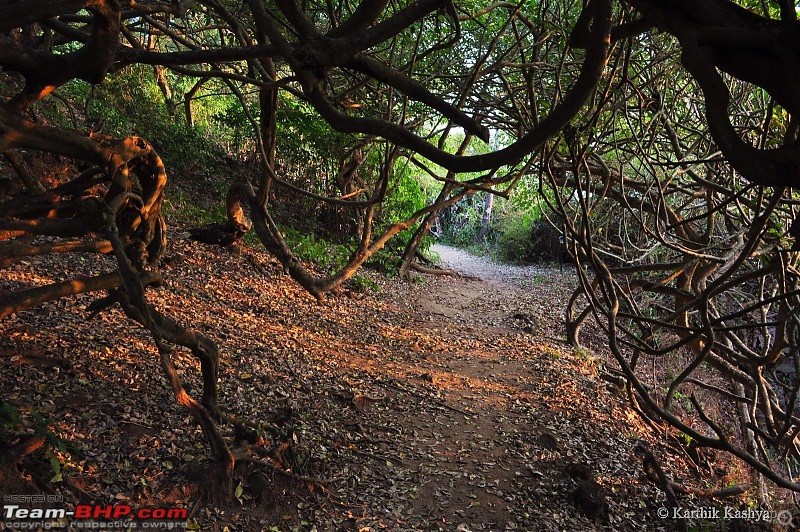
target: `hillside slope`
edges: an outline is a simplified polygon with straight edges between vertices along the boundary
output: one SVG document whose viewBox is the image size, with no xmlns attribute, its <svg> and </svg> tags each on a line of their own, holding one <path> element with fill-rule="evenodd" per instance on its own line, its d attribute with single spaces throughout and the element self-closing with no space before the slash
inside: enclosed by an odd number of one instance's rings
<svg viewBox="0 0 800 532">
<path fill-rule="evenodd" d="M 667 530 L 676 524 L 657 518 L 658 508 L 668 505 L 662 493 L 644 478 L 636 445 L 660 449 L 659 437 L 598 376 L 600 362 L 588 352 L 573 350 L 562 341 L 561 308 L 574 280 L 571 274 L 545 269 L 512 283 L 449 277 L 418 277 L 412 284 L 375 278 L 382 288 L 378 293 L 343 290 L 319 305 L 288 278 L 270 256 L 247 247 L 231 250 L 190 242 L 175 234 L 164 262 L 167 286 L 148 292 L 156 307 L 216 339 L 221 350 L 220 401 L 224 413 L 263 424 L 257 434 L 236 434 L 231 425 L 222 425 L 240 460 L 234 480 L 238 500 L 214 504 L 202 499 L 208 479 L 204 470 L 211 457 L 199 428 L 169 392 L 151 340 L 115 307 L 88 321 L 85 308 L 94 298 L 83 295 L 73 307 L 64 300 L 12 316 L 0 325 L 0 386 L 3 401 L 29 418 L 34 411 L 52 419 L 51 431 L 73 448 L 71 455 L 57 450 L 66 478 L 51 487 L 72 505 L 90 499 L 101 503 L 164 504 L 191 509 L 191 525 L 208 530 L 351 530 Z M 103 272 L 105 258 L 68 257 L 68 266 L 27 260 L 2 271 L 0 289 L 51 281 L 48 271 Z M 670 454 L 664 455 L 678 481 L 701 485 L 711 482 Z M 199 395 L 199 364 L 186 352 L 175 358 L 183 378 Z M 25 459 L 26 469 L 45 481 L 54 476 L 41 452 Z M 259 448 L 279 457 L 272 468 L 255 467 L 246 458 L 259 455 Z M 595 512 L 592 493 L 574 494 L 582 484 L 584 490 L 600 485 L 605 507 Z M 689 509 L 700 503 L 684 500 Z"/>
</svg>

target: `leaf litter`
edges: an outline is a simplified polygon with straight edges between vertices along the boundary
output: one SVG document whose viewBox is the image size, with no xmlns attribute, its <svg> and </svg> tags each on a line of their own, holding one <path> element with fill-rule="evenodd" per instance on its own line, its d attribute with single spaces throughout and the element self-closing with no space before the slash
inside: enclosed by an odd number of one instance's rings
<svg viewBox="0 0 800 532">
<path fill-rule="evenodd" d="M 345 288 L 319 304 L 292 282 L 272 257 L 249 247 L 226 249 L 175 239 L 170 242 L 165 286 L 147 293 L 157 308 L 213 338 L 221 348 L 220 403 L 223 412 L 264 429 L 239 435 L 233 426 L 221 425 L 237 457 L 252 457 L 257 446 L 285 447 L 284 459 L 275 465 L 286 474 L 255 471 L 236 479 L 233 501 L 219 506 L 202 501 L 203 465 L 213 459 L 199 428 L 168 391 L 149 335 L 113 307 L 90 321 L 84 308 L 93 300 L 91 294 L 63 300 L 13 315 L 0 324 L 0 387 L 3 401 L 26 414 L 36 412 L 52 420 L 52 431 L 72 449 L 59 455 L 65 478 L 51 487 L 73 506 L 86 498 L 105 504 L 172 505 L 191 509 L 190 525 L 207 530 L 657 530 L 671 527 L 655 515 L 666 499 L 644 476 L 634 448 L 641 439 L 657 443 L 661 438 L 598 379 L 598 361 L 565 345 L 561 313 L 576 279 L 558 268 L 512 269 L 451 254 L 444 258 L 486 280 L 427 276 L 410 283 L 376 277 L 379 293 L 361 293 Z M 71 268 L 104 271 L 105 258 L 42 258 L 8 267 L 0 280 L 0 290 L 54 281 L 50 274 Z M 571 499 L 582 478 L 574 472 L 589 471 L 606 495 L 607 507 L 600 515 L 590 516 Z M 176 366 L 191 394 L 199 395 L 202 384 L 198 362 L 186 351 L 175 357 Z M 679 456 L 669 455 L 670 469 L 688 478 L 693 474 Z M 36 472 L 36 454 L 25 461 Z"/>
</svg>

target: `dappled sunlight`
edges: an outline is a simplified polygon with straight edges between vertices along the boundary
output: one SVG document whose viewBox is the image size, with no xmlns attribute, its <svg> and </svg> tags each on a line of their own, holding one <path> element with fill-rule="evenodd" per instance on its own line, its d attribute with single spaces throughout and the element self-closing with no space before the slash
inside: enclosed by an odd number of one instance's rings
<svg viewBox="0 0 800 532">
<path fill-rule="evenodd" d="M 523 331 L 497 307 L 496 325 L 486 328 L 473 318 L 451 321 L 410 306 L 396 296 L 406 288 L 385 283 L 384 293 L 365 302 L 362 294 L 344 293 L 318 304 L 295 286 L 267 256 L 244 248 L 240 254 L 178 241 L 172 244 L 172 272 L 191 282 L 149 291 L 155 307 L 212 334 L 220 346 L 220 402 L 223 412 L 255 420 L 272 418 L 273 412 L 286 409 L 290 417 L 278 430 L 293 433 L 298 453 L 308 457 L 307 471 L 330 478 L 351 478 L 350 487 L 337 484 L 338 496 L 378 502 L 387 478 L 398 488 L 414 478 L 418 486 L 391 500 L 410 515 L 442 515 L 459 508 L 472 520 L 516 519 L 515 506 L 558 504 L 572 484 L 561 479 L 555 495 L 538 491 L 540 478 L 561 478 L 565 461 L 592 462 L 606 485 L 625 484 L 640 496 L 650 489 L 619 476 L 619 464 L 626 461 L 633 439 L 649 433 L 630 412 L 591 378 L 596 370 L 592 359 Z M 121 310 L 113 308 L 87 322 L 85 308 L 93 298 L 83 294 L 67 312 L 57 316 L 38 307 L 10 319 L 1 357 L 3 389 L 37 388 L 47 392 L 35 403 L 25 403 L 20 394 L 5 397 L 22 410 L 53 418 L 52 431 L 82 450 L 59 454 L 72 483 L 101 497 L 113 499 L 124 485 L 125 501 L 144 503 L 167 489 L 175 502 L 189 501 L 197 491 L 191 475 L 212 459 L 199 428 L 174 400 L 159 366 L 157 352 L 146 329 L 128 329 Z M 190 395 L 198 399 L 202 389 L 199 362 L 185 349 L 172 356 Z M 451 281 L 432 279 L 416 294 L 426 297 L 453 294 Z M 472 289 L 474 303 L 494 308 L 482 283 L 462 281 L 458 293 Z M 18 267 L 14 282 L 34 283 L 36 262 Z M 37 362 L 37 352 L 59 365 L 57 372 Z M 252 274 L 249 261 L 261 261 L 261 274 Z M 613 451 L 597 443 L 599 439 L 616 442 Z"/>
</svg>

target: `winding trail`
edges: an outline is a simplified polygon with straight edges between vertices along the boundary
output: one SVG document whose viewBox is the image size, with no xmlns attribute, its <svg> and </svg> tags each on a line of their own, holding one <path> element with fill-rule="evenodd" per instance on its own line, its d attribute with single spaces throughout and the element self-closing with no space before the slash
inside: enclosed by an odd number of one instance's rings
<svg viewBox="0 0 800 532">
<path fill-rule="evenodd" d="M 576 279 L 568 268 L 502 265 L 451 247 L 438 245 L 433 248 L 445 266 L 474 278 L 426 277 L 424 283 L 403 289 L 391 299 L 411 301 L 404 326 L 413 330 L 419 339 L 402 360 L 416 389 L 432 392 L 437 400 L 394 419 L 409 437 L 394 448 L 416 481 L 412 514 L 441 530 L 649 530 L 648 508 L 629 509 L 631 495 L 638 500 L 653 499 L 648 486 L 629 484 L 638 466 L 627 431 L 637 425 L 628 411 L 596 378 L 596 360 L 571 350 L 563 339 L 563 310 Z M 572 504 L 572 495 L 581 481 L 566 472 L 576 465 L 606 479 L 606 485 L 618 493 L 608 506 L 619 513 L 600 524 Z"/>
</svg>

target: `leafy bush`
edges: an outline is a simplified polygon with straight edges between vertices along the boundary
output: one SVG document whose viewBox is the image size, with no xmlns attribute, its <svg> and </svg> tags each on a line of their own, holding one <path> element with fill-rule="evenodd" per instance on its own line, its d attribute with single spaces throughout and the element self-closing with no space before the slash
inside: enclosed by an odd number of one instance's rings
<svg viewBox="0 0 800 532">
<path fill-rule="evenodd" d="M 215 177 L 219 175 L 222 163 L 227 154 L 221 149 L 219 140 L 228 136 L 229 132 L 221 130 L 210 118 L 196 122 L 196 127 L 189 127 L 183 117 L 175 114 L 163 97 L 156 83 L 152 68 L 142 65 L 134 65 L 108 77 L 103 84 L 92 86 L 84 82 L 76 80 L 67 84 L 61 89 L 64 94 L 82 113 L 86 128 L 109 136 L 122 137 L 133 134 L 143 137 L 152 143 L 164 161 L 171 176 L 198 176 Z M 214 107 L 229 104 L 221 97 L 204 100 L 202 105 Z M 207 112 L 197 112 L 202 116 L 212 114 Z"/>
<path fill-rule="evenodd" d="M 361 274 L 356 274 L 347 283 L 352 290 L 363 293 L 370 292 L 376 292 L 380 291 L 380 286 L 376 281 L 367 275 Z"/>
<path fill-rule="evenodd" d="M 283 227 L 281 228 L 287 243 L 294 253 L 300 260 L 313 263 L 329 272 L 332 272 L 340 269 L 347 264 L 349 257 L 349 251 L 346 246 L 334 244 L 315 235 L 302 233 L 289 227 Z"/>
<path fill-rule="evenodd" d="M 563 259 L 563 246 L 560 239 L 562 234 L 550 222 L 544 219 L 532 220 L 526 216 L 504 218 L 501 222 L 500 237 L 497 248 L 497 255 L 501 260 L 518 263 L 536 263 L 557 262 Z"/>
<path fill-rule="evenodd" d="M 471 248 L 475 246 L 480 229 L 483 211 L 483 201 L 476 201 L 476 194 L 463 199 L 451 207 L 441 215 L 444 223 L 441 239 L 443 243 L 459 247 Z M 486 240 L 491 241 L 491 237 Z"/>
<path fill-rule="evenodd" d="M 528 183 L 520 187 L 519 193 L 508 200 L 501 197 L 496 198 L 488 232 L 480 239 L 485 205 L 485 193 L 477 193 L 464 199 L 442 214 L 440 219 L 444 227 L 441 239 L 443 243 L 484 253 L 488 253 L 505 262 L 520 263 L 553 262 L 561 260 L 563 256 L 559 230 L 552 225 L 543 215 L 544 204 L 539 198 L 538 191 L 532 184 Z"/>
<path fill-rule="evenodd" d="M 519 263 L 526 263 L 535 261 L 535 255 L 533 251 L 533 247 L 532 232 L 533 224 L 529 217 L 524 216 L 505 216 L 498 222 L 500 235 L 497 244 L 496 254 L 498 258 L 506 262 Z"/>
<path fill-rule="evenodd" d="M 401 171 L 401 174 L 393 190 L 390 191 L 383 206 L 383 218 L 389 222 L 405 219 L 412 215 L 417 211 L 425 207 L 427 196 L 421 186 L 411 173 L 407 171 Z"/>
<path fill-rule="evenodd" d="M 388 192 L 386 200 L 382 206 L 376 232 L 381 231 L 393 223 L 407 219 L 415 213 L 425 207 L 428 200 L 428 196 L 416 177 L 405 167 L 398 171 L 400 175 L 393 188 Z M 382 249 L 375 253 L 367 262 L 367 266 L 382 272 L 389 276 L 393 276 L 399 273 L 399 266 L 398 258 L 405 250 L 412 238 L 417 225 L 399 233 Z M 418 247 L 418 251 L 424 251 L 430 248 L 434 241 L 430 235 L 426 235 Z"/>
<path fill-rule="evenodd" d="M 196 197 L 177 187 L 171 187 L 166 193 L 163 208 L 163 212 L 168 224 L 176 224 L 182 226 L 200 226 L 216 222 L 220 223 L 225 222 L 227 218 L 222 201 L 198 202 Z M 224 197 L 224 191 L 220 191 L 218 197 Z"/>
</svg>

